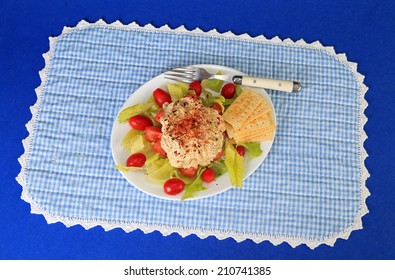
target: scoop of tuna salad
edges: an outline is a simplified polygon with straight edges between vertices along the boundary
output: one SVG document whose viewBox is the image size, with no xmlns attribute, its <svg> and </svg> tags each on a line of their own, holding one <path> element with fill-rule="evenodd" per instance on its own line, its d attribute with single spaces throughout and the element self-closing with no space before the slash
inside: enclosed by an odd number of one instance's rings
<svg viewBox="0 0 395 280">
<path fill-rule="evenodd" d="M 174 102 L 164 105 L 164 114 L 161 120 L 163 134 L 161 140 L 161 146 L 166 153 L 171 165 L 177 168 L 185 168 L 201 166 L 208 166 L 223 148 L 225 125 L 224 120 L 217 110 L 211 108 L 205 107 L 200 100 L 194 100 L 188 97 L 184 97 Z"/>
</svg>

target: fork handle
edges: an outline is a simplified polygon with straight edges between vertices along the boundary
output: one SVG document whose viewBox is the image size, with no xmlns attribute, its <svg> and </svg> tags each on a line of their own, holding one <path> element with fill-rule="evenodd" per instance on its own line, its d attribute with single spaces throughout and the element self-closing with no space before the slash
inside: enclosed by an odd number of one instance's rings
<svg viewBox="0 0 395 280">
<path fill-rule="evenodd" d="M 247 76 L 234 76 L 233 79 L 234 83 L 246 86 L 257 87 L 267 89 L 277 90 L 287 92 L 299 92 L 301 88 L 300 84 L 296 82 L 287 80 L 282 80 L 274 79 L 262 78 Z"/>
</svg>

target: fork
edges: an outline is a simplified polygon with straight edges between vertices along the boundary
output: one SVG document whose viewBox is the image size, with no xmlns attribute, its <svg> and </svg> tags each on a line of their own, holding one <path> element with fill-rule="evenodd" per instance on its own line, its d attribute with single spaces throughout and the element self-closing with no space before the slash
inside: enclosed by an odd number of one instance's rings
<svg viewBox="0 0 395 280">
<path fill-rule="evenodd" d="M 212 74 L 208 72 L 203 68 L 198 67 L 194 66 L 179 66 L 177 67 L 173 67 L 172 70 L 165 72 L 165 78 L 171 80 L 177 81 L 179 82 L 190 83 L 195 80 L 200 82 L 205 79 L 217 79 L 232 82 L 239 85 L 262 88 L 282 91 L 287 92 L 299 92 L 301 89 L 301 84 L 294 81 L 274 79 L 255 77 L 250 76 L 234 75 L 222 75 Z"/>
</svg>

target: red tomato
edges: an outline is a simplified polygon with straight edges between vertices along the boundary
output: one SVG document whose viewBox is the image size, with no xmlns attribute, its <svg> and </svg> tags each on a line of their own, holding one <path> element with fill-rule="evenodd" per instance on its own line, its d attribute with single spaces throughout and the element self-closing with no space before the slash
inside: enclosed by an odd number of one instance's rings
<svg viewBox="0 0 395 280">
<path fill-rule="evenodd" d="M 221 95 L 228 99 L 233 98 L 236 92 L 236 86 L 232 83 L 227 83 L 221 90 Z"/>
<path fill-rule="evenodd" d="M 239 155 L 244 156 L 245 154 L 245 147 L 243 146 L 237 146 L 236 149 L 239 154 Z"/>
<path fill-rule="evenodd" d="M 152 126 L 153 124 L 150 118 L 147 117 L 142 115 L 135 115 L 129 119 L 129 123 L 132 128 L 143 131 L 144 130 L 146 126 Z"/>
<path fill-rule="evenodd" d="M 166 153 L 161 146 L 161 145 L 160 141 L 155 142 L 152 146 L 152 149 L 161 156 L 165 158 L 167 157 Z"/>
<path fill-rule="evenodd" d="M 186 97 L 192 98 L 195 102 L 196 101 L 198 100 L 198 95 L 197 94 L 193 94 L 190 93 L 186 94 L 185 98 Z"/>
<path fill-rule="evenodd" d="M 202 91 L 202 87 L 200 83 L 198 81 L 194 81 L 189 85 L 189 89 L 192 90 L 194 90 L 197 96 L 199 97 Z"/>
<path fill-rule="evenodd" d="M 144 129 L 146 139 L 151 142 L 156 142 L 160 140 L 162 136 L 162 132 L 160 127 L 152 126 L 149 126 L 145 127 L 145 131 Z"/>
<path fill-rule="evenodd" d="M 185 184 L 181 179 L 175 178 L 174 178 L 167 180 L 164 184 L 164 189 L 165 193 L 171 195 L 175 195 L 183 191 Z"/>
<path fill-rule="evenodd" d="M 206 168 L 202 173 L 201 176 L 203 181 L 208 183 L 212 182 L 215 178 L 215 174 L 214 170 L 210 168 Z"/>
<path fill-rule="evenodd" d="M 224 152 L 222 149 L 219 153 L 218 151 L 218 153 L 214 159 L 213 160 L 213 161 L 217 161 L 218 160 L 223 156 Z"/>
<path fill-rule="evenodd" d="M 219 114 L 222 115 L 222 109 L 220 105 L 216 102 L 210 107 L 218 111 Z"/>
<path fill-rule="evenodd" d="M 146 160 L 146 156 L 142 153 L 136 153 L 134 154 L 133 154 L 128 158 L 126 162 L 126 166 L 131 167 L 141 167 L 144 165 Z"/>
<path fill-rule="evenodd" d="M 197 170 L 197 167 L 192 167 L 188 168 L 179 168 L 178 170 L 184 175 L 188 177 L 194 177 Z"/>
<path fill-rule="evenodd" d="M 161 107 L 162 107 L 164 103 L 171 103 L 171 98 L 170 94 L 163 90 L 164 89 L 158 88 L 153 93 L 154 98 L 157 104 Z"/>
<path fill-rule="evenodd" d="M 156 121 L 160 123 L 162 118 L 164 114 L 164 110 L 162 109 L 160 109 L 157 113 L 154 118 Z"/>
</svg>

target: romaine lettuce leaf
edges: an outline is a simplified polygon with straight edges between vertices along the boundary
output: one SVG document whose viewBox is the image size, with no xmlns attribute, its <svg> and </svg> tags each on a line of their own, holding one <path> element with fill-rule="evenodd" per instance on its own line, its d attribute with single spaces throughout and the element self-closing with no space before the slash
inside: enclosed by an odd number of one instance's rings
<svg viewBox="0 0 395 280">
<path fill-rule="evenodd" d="M 185 185 L 184 193 L 181 199 L 182 200 L 189 199 L 187 198 L 192 198 L 199 192 L 207 189 L 207 188 L 203 186 L 203 181 L 201 177 L 202 172 L 203 174 L 204 168 L 200 167 L 199 168 L 196 174 L 197 177 L 196 178 L 192 183 L 188 184 Z"/>
<path fill-rule="evenodd" d="M 243 182 L 244 170 L 245 169 L 244 164 L 244 158 L 238 154 L 238 153 L 231 143 L 230 144 L 228 140 L 226 140 L 225 145 L 225 164 L 228 170 L 232 185 L 237 187 L 241 187 L 243 186 Z"/>
<path fill-rule="evenodd" d="M 239 96 L 240 94 L 243 90 L 243 89 L 240 85 L 236 85 L 236 94 L 234 95 Z"/>
<path fill-rule="evenodd" d="M 137 153 L 139 152 L 144 153 L 148 152 L 151 148 L 150 142 L 147 140 L 145 136 L 140 134 L 141 135 L 136 135 L 131 142 L 130 149 L 130 153 L 133 154 Z"/>
<path fill-rule="evenodd" d="M 127 134 L 124 137 L 121 144 L 124 149 L 128 151 L 130 151 L 132 145 L 133 139 L 134 137 L 138 135 L 142 135 L 143 133 L 143 131 L 140 131 L 132 129 L 133 130 L 129 130 Z"/>
<path fill-rule="evenodd" d="M 144 170 L 144 168 L 142 167 L 132 167 L 134 166 L 129 167 L 125 165 L 119 164 L 118 164 L 113 167 L 116 169 L 124 172 L 133 171 L 140 170 Z"/>
<path fill-rule="evenodd" d="M 215 79 L 205 79 L 207 80 L 202 80 L 201 84 L 203 89 L 208 89 L 212 90 L 216 92 L 218 92 L 221 90 L 223 83 L 223 81 Z M 219 71 L 215 74 L 221 75 L 222 73 L 223 72 Z"/>
<path fill-rule="evenodd" d="M 204 95 L 205 93 L 206 98 L 202 99 L 203 104 L 207 107 L 211 107 L 214 103 L 218 103 L 224 111 L 223 104 L 226 100 L 222 95 L 214 95 L 210 92 L 206 90 L 203 90 Z"/>
<path fill-rule="evenodd" d="M 146 138 L 143 131 L 134 130 L 130 130 L 125 136 L 122 141 L 122 147 L 126 150 L 132 154 L 140 152 L 144 153 L 148 153 L 151 149 L 150 143 Z"/>
<path fill-rule="evenodd" d="M 145 163 L 146 167 L 146 171 L 148 175 L 152 174 L 153 173 L 158 169 L 163 166 L 167 161 L 168 163 L 168 159 L 164 158 L 161 158 L 159 154 L 155 153 L 153 156 L 149 157 L 147 157 L 147 159 Z"/>
<path fill-rule="evenodd" d="M 181 82 L 177 84 L 181 89 L 184 97 L 188 92 L 189 90 L 189 85 Z"/>
<path fill-rule="evenodd" d="M 164 164 L 158 168 L 156 169 L 149 169 L 147 166 L 147 172 L 148 176 L 150 179 L 159 183 L 163 183 L 170 178 L 170 174 L 171 174 L 174 172 L 175 168 L 171 166 L 168 160 L 169 159 L 165 159 Z M 151 172 L 151 173 L 148 172 L 152 171 Z"/>
<path fill-rule="evenodd" d="M 118 121 L 121 123 L 127 122 L 130 118 L 130 117 L 141 114 L 145 112 L 154 105 L 154 102 L 149 99 L 146 103 L 138 104 L 136 104 L 127 108 L 126 108 L 119 113 L 118 117 Z"/>
<path fill-rule="evenodd" d="M 248 151 L 250 160 L 251 159 L 257 157 L 259 157 L 262 153 L 263 151 L 261 150 L 260 143 L 258 142 L 251 142 L 247 143 L 240 143 L 237 145 L 245 147 Z"/>
<path fill-rule="evenodd" d="M 226 166 L 224 160 L 220 159 L 220 160 L 214 162 L 207 167 L 212 168 L 215 173 L 217 178 L 222 175 L 226 173 L 228 171 Z"/>
<path fill-rule="evenodd" d="M 173 84 L 169 83 L 167 84 L 167 88 L 173 102 L 178 100 L 184 97 L 184 88 L 177 84 Z"/>
</svg>

